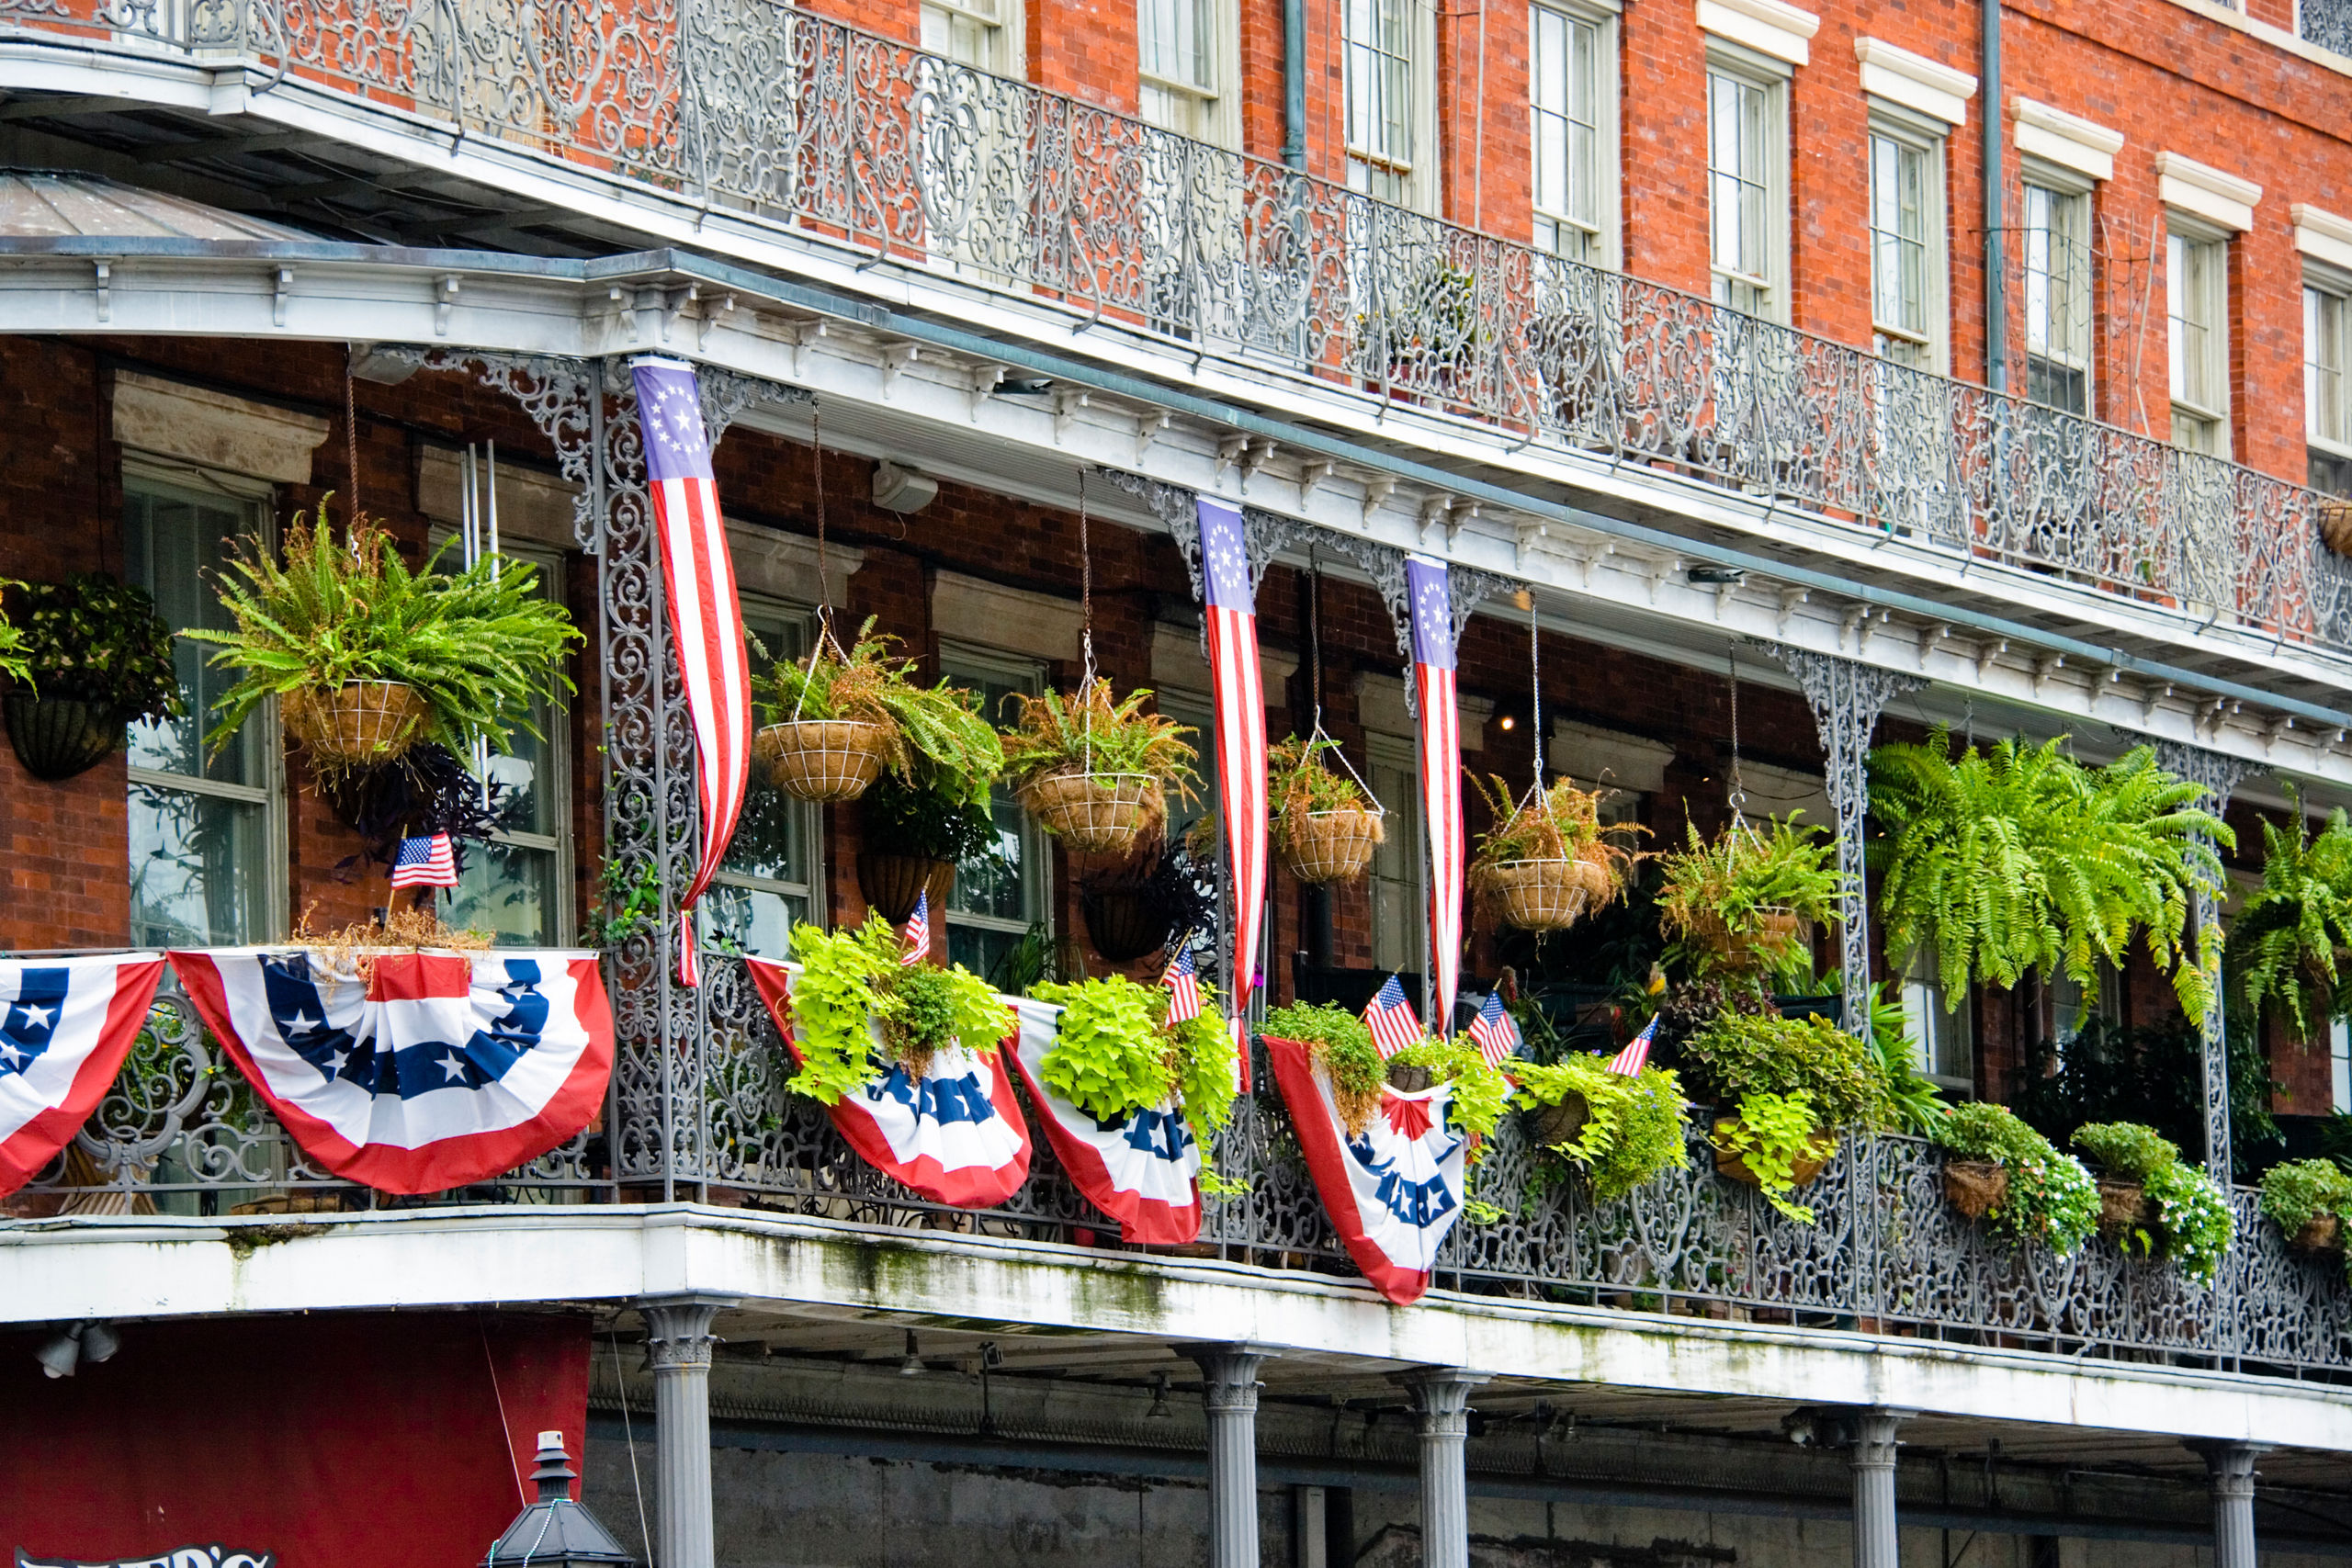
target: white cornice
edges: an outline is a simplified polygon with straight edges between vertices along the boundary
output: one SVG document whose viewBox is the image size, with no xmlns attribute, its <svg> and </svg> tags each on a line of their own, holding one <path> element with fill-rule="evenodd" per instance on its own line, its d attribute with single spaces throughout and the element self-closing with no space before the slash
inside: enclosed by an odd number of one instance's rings
<svg viewBox="0 0 2352 1568">
<path fill-rule="evenodd" d="M 1854 41 L 1863 92 L 1956 127 L 1966 124 L 1968 100 L 1976 93 L 1978 77 L 1951 68 L 1930 59 L 1873 38 L 1860 37 Z"/>
<path fill-rule="evenodd" d="M 2100 181 L 2112 178 L 2114 156 L 2126 142 L 2123 133 L 2021 96 L 2014 101 L 2015 143 L 2020 153 L 2035 156 Z"/>
<path fill-rule="evenodd" d="M 2263 186 L 2165 150 L 2157 153 L 2155 164 L 2159 177 L 2159 197 L 2165 205 L 2202 219 L 2238 233 L 2253 228 L 2253 208 L 2261 200 Z"/>
<path fill-rule="evenodd" d="M 2295 227 L 2295 241 L 2298 251 L 2310 258 L 2352 272 L 2352 221 L 2306 203 L 2296 203 L 2289 209 Z"/>
<path fill-rule="evenodd" d="M 1820 27 L 1819 16 L 1777 0 L 1697 0 L 1696 19 L 1702 30 L 1798 67 L 1809 63 L 1809 41 Z"/>
</svg>

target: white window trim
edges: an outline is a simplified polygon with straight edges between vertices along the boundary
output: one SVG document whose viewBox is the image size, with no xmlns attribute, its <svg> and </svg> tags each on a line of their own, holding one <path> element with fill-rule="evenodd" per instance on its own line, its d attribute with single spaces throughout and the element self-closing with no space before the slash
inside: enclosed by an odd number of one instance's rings
<svg viewBox="0 0 2352 1568">
<path fill-rule="evenodd" d="M 997 16 L 958 0 L 922 0 L 922 8 L 934 9 L 971 20 L 992 29 L 998 58 L 984 64 L 970 64 L 967 66 L 1015 80 L 1025 77 L 1026 12 L 1024 0 L 1000 0 Z"/>
<path fill-rule="evenodd" d="M 2212 406 L 2170 398 L 2170 406 L 2195 418 L 2213 422 L 2217 427 L 2216 457 L 2230 460 L 2235 448 L 2228 368 L 2233 346 L 2229 275 L 2231 231 L 2201 221 L 2176 209 L 2166 214 L 2167 267 L 2169 267 L 2169 240 L 2176 235 L 2187 243 L 2214 247 L 2219 262 L 2208 288 L 2212 313 L 2208 333 L 2219 341 L 2218 400 Z"/>
<path fill-rule="evenodd" d="M 2083 118 L 2020 96 L 2014 102 L 2013 144 L 2022 157 L 2035 158 L 2096 183 L 2112 179 L 2114 157 L 2127 142 L 2124 134 Z"/>
<path fill-rule="evenodd" d="M 1928 322 L 1926 367 L 1939 374 L 1949 374 L 1951 356 L 1951 291 L 1948 225 L 1947 122 L 1911 112 L 1894 104 L 1872 103 L 1870 107 L 1868 136 L 1883 136 L 1926 154 L 1929 161 L 1928 186 L 1932 206 L 1926 216 L 1925 257 L 1927 297 L 1923 303 Z M 1903 336 L 1875 321 L 1876 279 L 1871 277 L 1874 331 Z M 1875 266 L 1876 246 L 1871 248 Z"/>
<path fill-rule="evenodd" d="M 1042 692 L 1050 677 L 1041 660 L 983 646 L 942 638 L 940 656 L 943 671 L 951 665 L 990 671 L 1011 680 L 1031 679 Z M 1035 868 L 1037 916 L 1050 935 L 1058 935 L 1051 842 L 1033 817 L 1023 813 L 1022 829 L 1023 862 Z M 941 912 L 942 930 L 959 925 L 973 929 L 1017 935 L 1025 932 L 1035 921 L 956 910 L 951 897 L 948 908 Z M 989 715 L 990 722 L 1004 723 L 1001 716 Z"/>
<path fill-rule="evenodd" d="M 1820 27 L 1819 16 L 1777 0 L 1697 0 L 1696 18 L 1699 28 L 1714 39 L 1744 46 L 1789 67 L 1809 64 L 1809 42 Z"/>
<path fill-rule="evenodd" d="M 2158 152 L 2155 162 L 2159 178 L 2159 200 L 2163 205 L 2225 231 L 2224 238 L 2253 229 L 2253 214 L 2263 195 L 2263 186 L 2168 151 Z"/>
<path fill-rule="evenodd" d="M 1667 771 L 1677 756 L 1675 748 L 1666 743 L 1579 722 L 1555 718 L 1551 723 L 1545 760 L 1553 768 L 1575 780 L 1580 787 L 1618 790 L 1633 795 L 1663 792 Z"/>
<path fill-rule="evenodd" d="M 2307 254 L 2300 288 L 2333 296 L 2342 302 L 2345 341 L 2343 347 L 2346 362 L 2339 367 L 2347 398 L 2352 398 L 2352 269 L 2340 269 Z M 2352 461 L 2352 427 L 2342 439 L 2325 436 L 2312 428 L 2314 411 L 2306 406 L 2306 443 L 2309 447 L 2329 457 Z M 2347 426 L 2352 426 L 2352 412 L 2347 412 Z M 2303 351 L 2308 363 L 2309 346 L 2307 343 Z"/>
<path fill-rule="evenodd" d="M 1596 110 L 1600 159 L 1596 195 L 1600 214 L 1593 265 L 1613 271 L 1623 267 L 1623 217 L 1620 79 L 1622 73 L 1622 14 L 1618 6 L 1597 0 L 1532 0 L 1531 9 L 1547 9 L 1600 29 L 1602 67 L 1599 73 L 1599 100 Z M 1577 226 L 1572 218 L 1537 207 L 1534 215 L 1557 224 Z M 1529 108 L 1532 133 L 1534 111 L 1532 91 Z M 1531 87 L 1534 63 L 1530 60 Z"/>
<path fill-rule="evenodd" d="M 1767 271 L 1758 279 L 1767 291 L 1768 308 L 1760 319 L 1784 324 L 1792 319 L 1790 72 L 1781 61 L 1718 38 L 1709 38 L 1704 67 L 1708 75 L 1722 73 L 1760 88 L 1767 92 L 1771 144 L 1767 151 Z M 1702 150 L 1709 197 L 1708 221 L 1713 224 L 1713 168 L 1711 149 Z M 1712 265 L 1712 226 L 1710 230 L 1710 292 L 1716 274 Z"/>
<path fill-rule="evenodd" d="M 2036 156 L 2021 159 L 2019 184 L 2018 289 L 2019 309 L 2023 307 L 2025 187 L 2035 186 L 2083 201 L 2084 231 L 2080 237 L 2084 262 L 2092 271 L 2086 278 L 2080 301 L 2086 337 L 2080 365 L 2053 354 L 2044 356 L 2084 375 L 2086 415 L 2095 417 L 2098 402 L 2096 313 L 2098 283 L 2092 231 L 2095 217 L 2096 178 L 2075 167 Z M 2021 344 L 2021 352 L 2030 356 L 2032 351 Z"/>
<path fill-rule="evenodd" d="M 1410 164 L 1406 166 L 1400 204 L 1419 212 L 1434 213 L 1442 187 L 1437 125 L 1437 43 L 1434 0 L 1405 0 L 1412 14 L 1411 54 L 1408 74 L 1413 101 L 1408 123 L 1412 142 Z M 1348 111 L 1354 88 L 1351 51 L 1346 32 L 1347 14 L 1344 3 L 1339 14 L 1342 74 L 1340 126 L 1344 140 L 1350 118 Z M 1368 151 L 1347 141 L 1344 152 L 1351 188 L 1354 164 L 1373 163 Z"/>
<path fill-rule="evenodd" d="M 1197 85 L 1163 77 L 1138 67 L 1138 87 L 1148 87 L 1197 100 L 1206 99 L 1210 106 L 1204 134 L 1200 139 L 1227 150 L 1238 151 L 1241 146 L 1241 68 L 1239 44 L 1240 25 L 1238 0 L 1209 0 L 1211 90 L 1204 95 Z"/>
<path fill-rule="evenodd" d="M 1946 130 L 1966 125 L 1968 103 L 1979 85 L 1977 76 L 1948 67 L 1935 61 L 1873 38 L 1860 37 L 1854 41 L 1863 93 L 1938 122 Z"/>
<path fill-rule="evenodd" d="M 259 784 L 237 784 L 164 771 L 127 766 L 127 784 L 198 795 L 261 807 L 264 871 L 254 940 L 265 942 L 279 939 L 290 927 L 290 848 L 282 732 L 277 697 L 266 699 L 247 722 L 262 727 L 254 743 L 262 760 L 263 782 Z M 126 489 L 141 481 L 164 489 L 215 492 L 221 498 L 252 507 L 267 547 L 277 547 L 274 484 L 252 476 L 191 464 L 174 454 L 155 455 L 125 449 L 120 475 Z"/>
<path fill-rule="evenodd" d="M 2308 204 L 2299 202 L 2290 207 L 2297 251 L 2312 261 L 2352 276 L 2352 220 Z"/>
</svg>

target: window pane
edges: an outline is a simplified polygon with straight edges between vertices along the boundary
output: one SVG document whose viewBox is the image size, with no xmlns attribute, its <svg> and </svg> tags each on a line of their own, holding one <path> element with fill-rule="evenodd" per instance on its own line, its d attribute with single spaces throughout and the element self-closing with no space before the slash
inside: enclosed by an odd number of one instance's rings
<svg viewBox="0 0 2352 1568">
<path fill-rule="evenodd" d="M 950 957 L 982 975 L 1029 923 L 1046 918 L 1045 868 L 1047 852 L 1043 837 L 1010 790 L 1000 787 L 991 796 L 991 811 L 1001 864 L 978 860 L 960 864 L 948 902 L 950 916 L 976 917 L 981 922 L 1001 922 L 1001 928 L 983 939 L 972 924 L 950 919 Z M 1043 683 L 1036 670 L 1018 671 L 992 664 L 959 663 L 951 657 L 942 662 L 946 678 L 978 694 L 983 713 L 1001 727 L 1012 721 L 1014 694 L 1034 694 Z M 985 964 L 965 956 L 968 951 L 986 960 Z"/>
<path fill-rule="evenodd" d="M 260 893 L 257 872 L 263 852 L 261 808 L 194 793 L 131 784 L 128 811 L 132 941 L 137 945 L 218 945 L 249 941 L 257 930 Z"/>
<path fill-rule="evenodd" d="M 492 840 L 468 844 L 465 851 L 466 869 L 458 886 L 452 890 L 447 922 L 455 928 L 485 931 L 504 945 L 533 945 L 559 942 L 562 937 L 553 930 L 557 907 L 556 867 L 558 857 L 554 851 Z"/>
<path fill-rule="evenodd" d="M 731 946 L 759 956 L 780 959 L 789 953 L 791 926 L 808 918 L 807 899 L 768 889 L 749 887 L 719 882 L 710 887 L 698 906 L 703 941 L 715 945 Z"/>
<path fill-rule="evenodd" d="M 125 503 L 127 577 L 153 595 L 158 611 L 173 629 L 230 630 L 234 625 L 212 586 L 230 559 L 238 536 L 251 526 L 249 510 L 228 501 L 212 502 L 175 492 L 127 487 Z M 137 724 L 130 732 L 129 761 L 134 767 L 244 784 L 258 783 L 263 776 L 258 747 L 261 726 L 252 725 L 216 759 L 204 758 L 203 738 L 217 717 L 215 707 L 238 677 L 234 671 L 210 665 L 205 646 L 181 637 L 175 645 L 175 663 L 187 702 L 186 717 Z"/>
<path fill-rule="evenodd" d="M 2023 297 L 2027 355 L 2027 396 L 2034 401 L 2069 412 L 2087 414 L 2089 402 L 2091 260 L 2087 245 L 2088 203 L 2086 196 L 2029 184 L 2024 188 Z"/>
</svg>

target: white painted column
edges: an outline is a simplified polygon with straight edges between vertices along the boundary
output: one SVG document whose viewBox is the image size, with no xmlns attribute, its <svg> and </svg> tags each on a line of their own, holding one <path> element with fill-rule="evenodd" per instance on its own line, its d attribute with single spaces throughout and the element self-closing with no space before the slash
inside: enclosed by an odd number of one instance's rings
<svg viewBox="0 0 2352 1568">
<path fill-rule="evenodd" d="M 1204 1372 L 1203 1403 L 1206 1414 L 1211 1522 L 1209 1568 L 1261 1568 L 1255 1438 L 1259 1366 L 1274 1352 L 1251 1343 L 1198 1347 L 1190 1352 Z"/>
<path fill-rule="evenodd" d="M 2216 1442 L 2196 1445 L 2208 1464 L 2214 1507 L 2214 1568 L 2257 1568 L 2254 1520 L 2256 1459 L 2267 1450 L 2267 1445 L 2235 1442 Z"/>
<path fill-rule="evenodd" d="M 1465 1452 L 1470 1390 L 1485 1380 L 1485 1375 L 1456 1368 L 1430 1368 L 1400 1375 L 1397 1380 L 1411 1391 L 1420 1421 L 1420 1470 L 1422 1561 L 1425 1568 L 1468 1568 Z"/>
<path fill-rule="evenodd" d="M 639 1303 L 648 1333 L 649 1359 L 655 1376 L 658 1524 L 657 1568 L 715 1568 L 708 1381 L 714 1341 L 709 1331 L 718 1310 L 734 1304 L 733 1298 L 691 1295 Z"/>
<path fill-rule="evenodd" d="M 1895 1484 L 1899 1443 L 1895 1435 L 1898 1426 L 1912 1412 L 1871 1407 L 1857 1412 L 1849 1461 L 1853 1479 L 1854 1568 L 1900 1568 L 1896 1511 Z"/>
</svg>

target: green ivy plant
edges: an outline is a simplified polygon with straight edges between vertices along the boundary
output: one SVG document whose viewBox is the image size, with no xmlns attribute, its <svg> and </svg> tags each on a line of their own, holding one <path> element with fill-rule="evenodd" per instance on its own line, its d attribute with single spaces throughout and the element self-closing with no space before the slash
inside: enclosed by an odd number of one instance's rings
<svg viewBox="0 0 2352 1568">
<path fill-rule="evenodd" d="M 2211 1286 L 2231 1245 L 2234 1230 L 2234 1218 L 2227 1195 L 2207 1174 L 2196 1168 L 2177 1160 L 2153 1168 L 2145 1178 L 2144 1193 L 2156 1203 L 2166 1255 L 2187 1277 L 2201 1285 Z"/>
<path fill-rule="evenodd" d="M 794 1038 L 802 1064 L 786 1087 L 829 1106 L 882 1077 L 891 1062 L 920 1074 L 933 1051 L 959 1046 L 978 1053 L 995 1049 L 1011 1029 L 1010 1010 L 986 982 L 964 969 L 900 964 L 902 940 L 888 923 L 871 916 L 863 927 L 831 932 L 806 922 L 794 927 L 792 952 L 803 969 L 791 987 Z"/>
<path fill-rule="evenodd" d="M 0 614 L 0 646 L 13 649 L 9 672 L 45 698 L 80 701 L 128 722 L 181 716 L 186 711 L 183 689 L 175 666 L 173 630 L 158 613 L 148 592 L 103 573 L 85 573 L 53 582 L 0 584 L 17 589 L 20 605 L 14 626 Z"/>
<path fill-rule="evenodd" d="M 9 621 L 6 605 L 6 591 L 13 588 L 21 590 L 26 585 L 18 581 L 0 579 L 0 675 L 30 685 L 34 684 L 25 648 L 23 631 Z"/>
<path fill-rule="evenodd" d="M 1971 982 L 2013 988 L 2029 971 L 2074 976 L 2088 994 L 2101 964 L 2121 964 L 2135 934 L 2143 936 L 2151 959 L 2170 974 L 2184 1010 L 2192 1019 L 2206 1021 L 2217 1002 L 2209 964 L 2193 954 L 2187 929 L 2193 894 L 2220 887 L 2223 871 L 2214 848 L 2235 846 L 2233 833 L 2199 802 L 2201 788 L 2158 767 L 2152 747 L 2139 747 L 2105 768 L 2087 768 L 2062 751 L 2063 737 L 2039 747 L 1996 742 L 1987 752 L 1972 746 L 1954 757 L 1949 734 L 1939 727 L 1924 743 L 1881 746 L 1871 754 L 1871 808 L 1886 835 L 1872 842 L 1874 866 L 1881 872 L 1880 910 L 1890 954 L 1907 964 L 1922 949 L 1933 949 L 1955 1008 Z M 2218 930 L 2194 932 L 2196 954 L 2215 955 Z"/>
<path fill-rule="evenodd" d="M 536 703 L 573 690 L 561 664 L 570 646 L 582 639 L 561 605 L 539 594 L 531 565 L 487 554 L 454 576 L 438 570 L 439 551 L 422 572 L 410 572 L 389 533 L 362 521 L 345 544 L 334 540 L 322 505 L 310 525 L 298 514 L 281 565 L 256 538 L 248 539 L 218 583 L 223 604 L 237 624 L 232 632 L 189 629 L 182 635 L 219 647 L 210 662 L 243 671 L 222 700 L 208 742 L 217 750 L 226 746 L 253 711 L 270 696 L 327 695 L 350 682 L 382 681 L 409 684 L 429 710 L 424 737 L 466 757 L 480 739 L 494 751 L 510 750 L 513 728 L 538 734 L 529 716 Z"/>
<path fill-rule="evenodd" d="M 1646 1066 L 1637 1077 L 1611 1072 L 1602 1055 L 1575 1052 L 1551 1065 L 1524 1061 L 1512 1064 L 1522 1094 L 1537 1103 L 1556 1107 L 1573 1094 L 1584 1099 L 1588 1118 L 1573 1140 L 1548 1146 L 1585 1176 L 1596 1199 L 1606 1201 L 1619 1199 L 1669 1168 L 1688 1168 L 1685 1121 L 1689 1107 L 1673 1070 Z"/>
<path fill-rule="evenodd" d="M 2313 1012 L 2335 1015 L 2346 976 L 2340 975 L 2335 953 L 2352 947 L 2352 822 L 2341 807 L 2313 835 L 2301 796 L 2290 784 L 2286 787 L 2294 825 L 2285 829 L 2266 819 L 2263 823 L 2264 856 L 2260 888 L 2248 898 L 2231 926 L 2222 964 L 2231 985 L 2233 1004 L 2252 1022 L 2267 1005 L 2284 1017 L 2298 1039 L 2313 1033 Z"/>
<path fill-rule="evenodd" d="M 1767 819 L 1761 827 L 1736 819 L 1709 842 L 1686 818 L 1686 846 L 1659 855 L 1663 875 L 1657 900 L 1663 931 L 1679 940 L 1674 952 L 1694 974 L 1703 975 L 1725 961 L 1695 936 L 1717 924 L 1737 938 L 1757 939 L 1767 913 L 1786 911 L 1804 921 L 1820 923 L 1835 917 L 1847 880 L 1834 864 L 1835 845 L 1825 832 L 1798 823 L 1799 811 L 1783 818 Z M 1785 940 L 1758 953 L 1767 972 L 1791 976 L 1810 964 L 1801 943 Z"/>
<path fill-rule="evenodd" d="M 1682 1045 L 1683 1057 L 1694 1078 L 1717 1097 L 1717 1103 L 1745 1103 L 1758 1094 L 1783 1096 L 1802 1093 L 1826 1129 L 1883 1130 L 1892 1123 L 1888 1080 L 1871 1044 L 1815 1014 L 1802 1020 L 1727 1010 L 1717 1014 Z"/>
<path fill-rule="evenodd" d="M 659 919 L 662 888 L 660 862 L 650 858 L 641 863 L 638 875 L 632 880 L 620 859 L 606 859 L 596 881 L 598 897 L 582 921 L 582 942 L 589 947 L 617 948 Z"/>
<path fill-rule="evenodd" d="M 1453 1124 L 1474 1139 L 1469 1160 L 1477 1163 L 1513 1095 L 1512 1082 L 1505 1074 L 1488 1064 L 1476 1044 L 1464 1035 L 1449 1039 L 1426 1037 L 1394 1055 L 1389 1065 L 1424 1068 L 1438 1081 L 1449 1084 L 1453 1091 L 1450 1115 Z"/>
<path fill-rule="evenodd" d="M 1230 1034 L 1214 1002 L 1214 988 L 1202 981 L 1203 1006 L 1199 1015 L 1170 1026 L 1166 1020 L 1170 992 L 1115 975 L 1072 984 L 1043 983 L 1031 988 L 1034 998 L 1063 1006 L 1057 1043 L 1040 1063 L 1044 1082 L 1085 1112 L 1102 1121 L 1114 1120 L 1178 1098 L 1195 1137 L 1205 1145 L 1229 1119 L 1236 1081 L 1236 1059 Z"/>
<path fill-rule="evenodd" d="M 1932 1140 L 1962 1157 L 1999 1162 L 2009 1173 L 2008 1191 L 2002 1203 L 1987 1211 L 1985 1217 L 1996 1232 L 2018 1240 L 2039 1241 L 2064 1257 L 2073 1254 L 2096 1232 L 2100 1208 L 2095 1180 L 2080 1161 L 2064 1153 L 2004 1106 L 1986 1101 L 1966 1101 L 1941 1112 L 1931 1126 Z"/>
<path fill-rule="evenodd" d="M 989 801 L 989 784 L 1004 769 L 1005 754 L 976 694 L 945 682 L 926 687 L 915 680 L 916 661 L 892 653 L 898 639 L 875 631 L 876 618 L 869 616 L 846 651 L 827 637 L 811 660 L 779 661 L 754 691 L 762 724 L 803 720 L 842 720 L 874 724 L 885 733 L 887 766 L 912 785 L 984 808 Z"/>
<path fill-rule="evenodd" d="M 2120 1181 L 2143 1181 L 2154 1171 L 2179 1159 L 2178 1146 L 2146 1125 L 2130 1122 L 2087 1123 L 2075 1131 L 2070 1142 L 2105 1173 Z"/>
<path fill-rule="evenodd" d="M 1333 1088 L 1335 1100 L 1350 1135 L 1361 1135 L 1376 1110 L 1385 1077 L 1385 1066 L 1361 1016 L 1341 1008 L 1324 1004 L 1294 1004 L 1268 1010 L 1262 1027 L 1263 1035 L 1304 1043 L 1322 1066 Z"/>
<path fill-rule="evenodd" d="M 1787 1219 L 1809 1226 L 1815 1223 L 1815 1211 L 1793 1201 L 1795 1163 L 1804 1158 L 1827 1158 L 1838 1145 L 1835 1133 L 1824 1129 L 1823 1113 L 1807 1091 L 1799 1089 L 1783 1095 L 1760 1090 L 1742 1097 L 1736 1116 L 1718 1122 L 1713 1131 L 1715 1148 L 1742 1158 L 1769 1202 Z"/>
<path fill-rule="evenodd" d="M 2280 1162 L 2265 1173 L 2260 1186 L 2261 1204 L 2265 1213 L 2290 1237 L 2319 1214 L 2334 1214 L 2341 1217 L 2352 1210 L 2352 1176 L 2329 1159 L 2309 1159 Z"/>
<path fill-rule="evenodd" d="M 1891 1125 L 1912 1135 L 1931 1136 L 1948 1109 L 1937 1084 L 1918 1071 L 1916 1050 L 1909 1035 L 1905 1008 L 1884 981 L 1872 984 L 1868 992 L 1871 1051 L 1886 1086 L 1885 1102 Z"/>
</svg>

